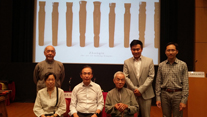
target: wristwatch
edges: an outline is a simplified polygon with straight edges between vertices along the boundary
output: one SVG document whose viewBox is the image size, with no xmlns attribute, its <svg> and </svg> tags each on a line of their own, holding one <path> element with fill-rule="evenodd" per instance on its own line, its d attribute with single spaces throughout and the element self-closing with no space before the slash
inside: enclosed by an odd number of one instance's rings
<svg viewBox="0 0 207 117">
<path fill-rule="evenodd" d="M 95 113 L 97 117 L 99 114 L 99 113 Z"/>
</svg>

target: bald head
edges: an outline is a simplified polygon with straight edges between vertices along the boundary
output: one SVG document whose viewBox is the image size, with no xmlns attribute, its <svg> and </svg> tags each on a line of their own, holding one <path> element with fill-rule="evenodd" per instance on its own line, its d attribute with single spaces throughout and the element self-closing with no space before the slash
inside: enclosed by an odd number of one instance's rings
<svg viewBox="0 0 207 117">
<path fill-rule="evenodd" d="M 47 46 L 46 46 L 44 50 L 44 52 L 48 50 L 54 50 L 55 52 L 55 48 L 51 45 Z"/>
<path fill-rule="evenodd" d="M 50 46 L 45 47 L 44 54 L 46 58 L 46 60 L 52 62 L 54 59 L 55 53 L 56 55 L 55 48 L 53 46 L 49 45 Z"/>
</svg>

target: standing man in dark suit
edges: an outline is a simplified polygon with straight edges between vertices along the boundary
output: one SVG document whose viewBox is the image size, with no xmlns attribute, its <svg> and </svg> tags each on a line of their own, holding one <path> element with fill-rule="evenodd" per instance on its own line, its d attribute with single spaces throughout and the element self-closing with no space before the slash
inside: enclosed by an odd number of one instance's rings
<svg viewBox="0 0 207 117">
<path fill-rule="evenodd" d="M 133 91 L 139 104 L 140 108 L 139 112 L 139 116 L 144 117 L 150 117 L 151 103 L 152 99 L 154 96 L 154 92 L 152 87 L 152 83 L 154 78 L 154 67 L 153 60 L 150 58 L 145 57 L 141 55 L 143 49 L 143 45 L 141 41 L 137 40 L 133 40 L 130 44 L 131 51 L 133 55 L 134 56 L 124 61 L 124 64 L 123 71 L 126 75 L 126 81 L 127 87 Z"/>
<path fill-rule="evenodd" d="M 182 117 L 183 115 L 183 109 L 186 108 L 186 104 L 188 99 L 189 90 L 188 77 L 188 69 L 186 63 L 178 59 L 176 56 L 178 53 L 178 44 L 174 43 L 175 42 L 171 42 L 167 44 L 166 47 L 165 53 L 167 57 L 167 60 L 164 61 L 159 64 L 156 81 L 156 100 L 157 107 L 161 108 L 162 107 L 163 116 L 166 117 L 171 117 L 171 114 L 173 114 L 173 117 Z"/>
</svg>

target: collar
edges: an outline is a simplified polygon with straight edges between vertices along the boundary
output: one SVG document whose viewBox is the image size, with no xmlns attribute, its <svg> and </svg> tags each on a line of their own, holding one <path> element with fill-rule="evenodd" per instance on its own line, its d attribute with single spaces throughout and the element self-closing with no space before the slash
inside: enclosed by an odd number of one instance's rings
<svg viewBox="0 0 207 117">
<path fill-rule="evenodd" d="M 173 64 L 177 64 L 178 63 L 178 59 L 176 57 L 175 60 Z M 170 64 L 167 58 L 166 63 L 166 64 Z"/>
<path fill-rule="evenodd" d="M 134 62 L 135 61 L 141 61 L 143 57 L 142 55 L 137 59 L 139 60 L 137 60 L 133 57 Z"/>
<path fill-rule="evenodd" d="M 123 93 L 123 88 L 124 88 L 123 86 L 120 90 L 120 92 L 116 86 L 115 90 L 116 88 L 116 91 L 121 93 L 122 91 Z"/>
<path fill-rule="evenodd" d="M 93 82 L 91 80 L 88 86 L 93 86 Z M 82 86 L 85 87 L 87 86 L 82 82 Z"/>
<path fill-rule="evenodd" d="M 56 60 L 50 61 L 49 61 L 45 59 L 46 62 L 50 64 L 54 62 Z"/>
</svg>

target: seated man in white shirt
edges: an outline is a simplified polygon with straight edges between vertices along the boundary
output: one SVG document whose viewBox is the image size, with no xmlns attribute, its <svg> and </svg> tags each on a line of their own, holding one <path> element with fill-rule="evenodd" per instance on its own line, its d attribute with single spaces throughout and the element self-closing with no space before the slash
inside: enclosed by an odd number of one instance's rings
<svg viewBox="0 0 207 117">
<path fill-rule="evenodd" d="M 92 72 L 92 68 L 89 66 L 84 66 L 80 74 L 80 76 L 82 79 L 84 81 L 75 86 L 72 92 L 70 107 L 70 111 L 69 115 L 73 116 L 74 117 L 98 117 L 98 116 L 102 110 L 104 105 L 103 95 L 102 94 L 101 87 L 97 84 L 91 81 L 91 80 L 93 76 Z"/>
</svg>

